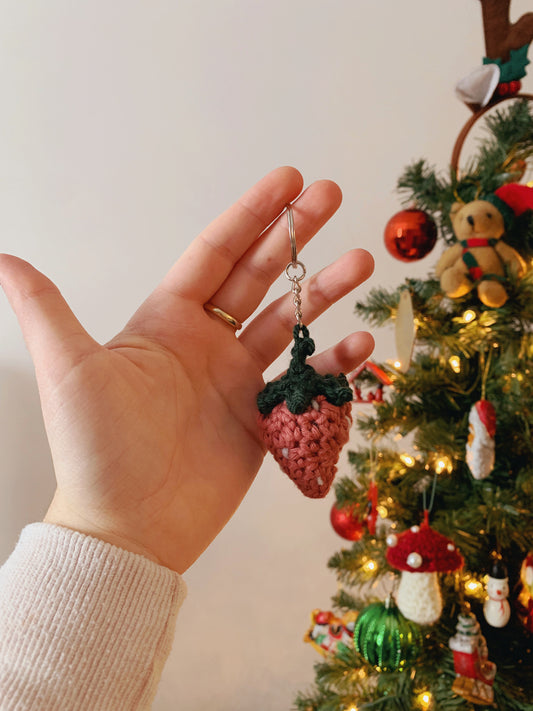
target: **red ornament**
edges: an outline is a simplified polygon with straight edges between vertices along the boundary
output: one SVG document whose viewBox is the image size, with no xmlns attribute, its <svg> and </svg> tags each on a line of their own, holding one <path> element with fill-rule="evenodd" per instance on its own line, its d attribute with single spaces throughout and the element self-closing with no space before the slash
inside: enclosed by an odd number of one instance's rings
<svg viewBox="0 0 533 711">
<path fill-rule="evenodd" d="M 359 515 L 359 505 L 350 505 L 338 508 L 335 503 L 331 510 L 330 517 L 331 523 L 333 528 L 337 534 L 346 539 L 352 541 L 356 541 L 361 539 L 363 535 L 363 522 Z"/>
<path fill-rule="evenodd" d="M 411 262 L 421 259 L 427 255 L 435 245 L 437 237 L 437 227 L 432 217 L 422 210 L 416 209 L 406 209 L 395 214 L 386 225 L 384 235 L 385 245 L 390 254 L 401 261 Z"/>
<path fill-rule="evenodd" d="M 354 402 L 361 403 L 379 403 L 383 402 L 383 390 L 384 386 L 389 386 L 393 383 L 390 377 L 381 368 L 371 361 L 366 361 L 353 371 L 347 377 L 348 381 L 352 386 L 354 390 Z M 363 395 L 362 386 L 358 381 L 359 377 L 364 371 L 369 371 L 372 375 L 371 382 L 371 387 L 374 386 L 375 390 L 370 390 Z"/>
</svg>

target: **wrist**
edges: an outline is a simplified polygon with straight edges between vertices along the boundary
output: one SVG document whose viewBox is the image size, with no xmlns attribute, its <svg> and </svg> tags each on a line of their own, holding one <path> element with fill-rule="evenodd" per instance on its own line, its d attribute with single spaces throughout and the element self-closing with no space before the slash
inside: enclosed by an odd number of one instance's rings
<svg viewBox="0 0 533 711">
<path fill-rule="evenodd" d="M 78 515 L 59 502 L 56 494 L 43 520 L 43 522 L 69 529 L 90 537 L 98 539 L 122 549 L 142 556 L 160 565 L 163 565 L 162 561 L 151 551 L 141 543 L 112 529 Z"/>
</svg>

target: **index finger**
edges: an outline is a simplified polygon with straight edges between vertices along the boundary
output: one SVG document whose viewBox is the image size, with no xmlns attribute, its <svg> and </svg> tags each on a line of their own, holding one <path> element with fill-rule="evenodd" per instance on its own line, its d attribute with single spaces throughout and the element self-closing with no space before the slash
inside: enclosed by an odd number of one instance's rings
<svg viewBox="0 0 533 711">
<path fill-rule="evenodd" d="M 260 235 L 279 215 L 288 203 L 294 200 L 300 193 L 303 187 L 303 179 L 299 171 L 291 167 L 281 167 L 268 174 L 248 191 L 231 207 L 209 225 L 191 244 L 167 274 L 160 285 L 162 289 L 182 298 L 203 303 L 221 286 L 237 262 Z"/>
</svg>

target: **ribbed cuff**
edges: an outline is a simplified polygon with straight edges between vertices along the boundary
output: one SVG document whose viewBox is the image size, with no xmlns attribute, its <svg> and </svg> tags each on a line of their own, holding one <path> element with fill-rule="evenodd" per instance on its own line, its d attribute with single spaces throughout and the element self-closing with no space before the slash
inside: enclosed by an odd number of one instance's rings
<svg viewBox="0 0 533 711">
<path fill-rule="evenodd" d="M 14 551 L 0 571 L 0 710 L 5 711 L 89 711 L 139 711 L 150 708 L 165 661 L 171 649 L 177 612 L 186 594 L 185 584 L 178 574 L 139 555 L 123 550 L 105 542 L 59 526 L 37 522 L 25 528 Z"/>
</svg>

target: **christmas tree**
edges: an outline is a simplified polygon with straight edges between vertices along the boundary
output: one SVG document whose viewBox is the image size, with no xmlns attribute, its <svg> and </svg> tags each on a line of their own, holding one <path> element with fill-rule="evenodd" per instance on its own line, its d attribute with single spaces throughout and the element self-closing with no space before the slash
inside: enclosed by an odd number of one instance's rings
<svg viewBox="0 0 533 711">
<path fill-rule="evenodd" d="M 355 310 L 372 327 L 395 324 L 397 362 L 367 363 L 350 376 L 355 390 L 353 414 L 362 445 L 348 455 L 354 473 L 335 482 L 336 501 L 331 513 L 333 528 L 350 542 L 328 561 L 340 583 L 331 611 L 314 610 L 307 638 L 324 657 L 315 666 L 315 687 L 299 694 L 294 707 L 300 711 L 384 711 L 420 709 L 472 710 L 483 706 L 512 711 L 533 710 L 533 184 L 528 184 L 533 166 L 533 96 L 519 94 L 529 42 L 533 36 L 533 15 L 526 15 L 510 29 L 509 2 L 482 2 L 487 55 L 482 69 L 457 87 L 474 114 L 458 138 L 449 170 L 439 172 L 422 159 L 409 166 L 398 180 L 398 190 L 407 207 L 387 224 L 386 242 L 390 251 L 405 262 L 423 257 L 439 242 L 442 252 L 427 279 L 407 279 L 395 289 L 375 289 Z M 473 124 L 485 126 L 473 157 L 460 162 L 461 147 Z"/>
</svg>

